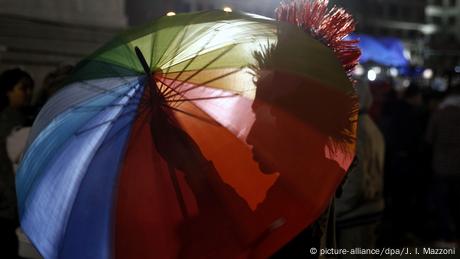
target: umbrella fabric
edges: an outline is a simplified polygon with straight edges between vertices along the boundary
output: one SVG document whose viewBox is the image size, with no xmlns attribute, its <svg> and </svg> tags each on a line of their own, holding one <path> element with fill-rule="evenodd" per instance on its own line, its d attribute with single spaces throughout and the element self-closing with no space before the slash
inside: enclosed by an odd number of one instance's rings
<svg viewBox="0 0 460 259">
<path fill-rule="evenodd" d="M 161 18 L 152 23 L 120 35 L 78 65 L 68 84 L 47 103 L 40 113 L 31 131 L 27 147 L 17 175 L 17 188 L 22 228 L 45 258 L 262 258 L 272 254 L 315 220 L 325 208 L 351 162 L 354 153 L 355 119 L 353 88 L 332 51 L 291 25 L 248 14 L 209 11 Z M 260 66 L 263 55 L 270 55 L 269 66 Z M 348 141 L 340 141 L 335 136 L 340 133 L 347 136 Z M 344 126 L 336 121 L 346 121 Z"/>
</svg>

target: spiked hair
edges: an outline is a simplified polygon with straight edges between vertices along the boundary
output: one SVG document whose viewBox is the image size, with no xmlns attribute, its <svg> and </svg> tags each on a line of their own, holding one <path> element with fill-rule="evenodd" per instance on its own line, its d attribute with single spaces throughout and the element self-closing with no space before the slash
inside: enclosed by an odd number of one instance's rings
<svg viewBox="0 0 460 259">
<path fill-rule="evenodd" d="M 276 54 L 286 39 L 281 29 L 278 33 L 278 42 L 267 46 L 264 50 L 253 53 L 256 62 L 251 68 L 254 73 L 257 90 L 256 97 L 266 102 L 282 107 L 288 106 L 308 107 L 308 109 L 293 109 L 304 113 L 295 115 L 299 118 L 318 128 L 329 136 L 331 141 L 327 145 L 334 150 L 348 150 L 350 144 L 356 140 L 354 134 L 356 127 L 355 123 L 357 118 L 358 100 L 355 91 L 349 92 L 350 98 L 341 98 L 336 96 L 336 92 L 324 87 L 301 87 L 297 90 L 310 99 L 296 103 L 292 100 L 284 100 L 282 95 L 276 94 L 281 89 L 279 85 L 284 85 L 289 80 L 294 84 L 302 84 L 302 79 L 293 75 L 289 76 L 275 69 L 277 61 Z M 300 29 L 332 50 L 340 62 L 350 81 L 354 84 L 350 74 L 358 63 L 361 54 L 356 40 L 346 40 L 345 37 L 353 31 L 355 26 L 352 16 L 343 9 L 335 7 L 328 9 L 328 0 L 292 0 L 282 3 L 275 11 L 278 20 L 296 25 Z M 320 116 L 316 116 L 315 111 L 321 107 L 326 107 L 327 112 Z M 265 75 L 272 73 L 272 77 L 266 79 Z M 321 96 L 329 96 L 325 99 L 317 98 Z"/>
<path fill-rule="evenodd" d="M 335 6 L 328 10 L 329 0 L 291 0 L 283 2 L 275 11 L 277 20 L 287 22 L 295 25 L 314 38 L 321 42 L 333 51 L 341 63 L 345 71 L 350 78 L 353 70 L 358 63 L 361 52 L 357 45 L 358 41 L 345 39 L 355 28 L 355 23 L 352 16 L 343 9 Z"/>
</svg>

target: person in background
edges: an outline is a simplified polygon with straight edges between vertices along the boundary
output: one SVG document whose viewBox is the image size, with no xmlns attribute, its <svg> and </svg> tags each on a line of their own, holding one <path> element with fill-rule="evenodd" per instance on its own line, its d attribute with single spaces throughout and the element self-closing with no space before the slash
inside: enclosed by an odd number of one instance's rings
<svg viewBox="0 0 460 259">
<path fill-rule="evenodd" d="M 34 83 L 30 75 L 26 72 L 18 68 L 14 68 L 3 72 L 0 77 L 0 230 L 0 250 L 6 258 L 18 258 L 18 240 L 15 231 L 19 224 L 18 217 L 15 187 L 15 179 L 13 167 L 8 156 L 6 148 L 6 138 L 16 128 L 24 126 L 29 123 L 26 111 L 30 103 Z"/>
<path fill-rule="evenodd" d="M 40 92 L 38 93 L 38 97 L 35 103 L 38 111 L 43 107 L 48 100 L 50 98 L 56 93 L 63 87 L 65 86 L 65 83 L 68 78 L 68 76 L 72 73 L 74 69 L 73 65 L 66 64 L 57 67 L 57 68 L 47 74 L 44 79 Z"/>
<path fill-rule="evenodd" d="M 44 80 L 37 99 L 27 113 L 31 115 L 29 120 L 31 123 L 36 116 L 37 116 L 41 109 L 50 98 L 58 91 L 64 86 L 65 81 L 73 70 L 74 67 L 71 65 L 64 65 L 58 67 L 52 71 L 47 74 Z M 27 139 L 31 128 L 29 124 L 28 127 L 22 127 L 12 131 L 6 140 L 7 150 L 8 156 L 13 164 L 15 172 L 26 147 Z"/>
<path fill-rule="evenodd" d="M 423 149 L 425 125 L 422 95 L 419 86 L 415 84 L 411 84 L 402 94 L 402 98 L 393 102 L 393 106 L 390 113 L 387 114 L 386 125 L 382 130 L 385 138 L 386 150 L 385 174 L 384 179 L 385 190 L 386 214 L 391 232 L 389 233 L 391 245 L 397 246 L 417 241 L 413 233 L 415 232 L 417 227 L 416 221 L 418 216 L 419 210 L 417 206 L 420 198 L 417 194 L 423 178 L 423 164 L 420 160 Z"/>
<path fill-rule="evenodd" d="M 362 81 L 357 85 L 360 103 L 360 107 L 358 123 L 357 144 L 357 164 L 349 173 L 343 187 L 342 195 L 337 200 L 336 205 L 337 245 L 339 249 L 344 248 L 349 250 L 357 247 L 366 248 L 375 248 L 377 236 L 376 230 L 381 220 L 382 214 L 384 208 L 383 187 L 383 176 L 385 148 L 383 135 L 369 115 L 368 112 L 372 104 L 372 96 L 369 88 L 366 83 Z M 367 258 L 363 255 L 350 255 L 343 258 Z"/>
<path fill-rule="evenodd" d="M 436 207 L 438 229 L 437 238 L 439 239 L 435 245 L 442 247 L 451 247 L 457 245 L 453 242 L 460 239 L 460 210 L 458 204 L 460 197 L 460 96 L 460 84 L 453 88 L 450 93 L 440 105 L 438 110 L 434 112 L 429 122 L 426 137 L 427 141 L 432 145 L 433 153 L 432 165 L 434 173 L 433 177 L 434 189 L 434 203 Z"/>
<path fill-rule="evenodd" d="M 41 88 L 38 94 L 38 97 L 33 106 L 28 113 L 32 115 L 31 117 L 35 118 L 49 99 L 65 85 L 65 81 L 73 70 L 73 65 L 62 65 L 47 74 L 44 80 Z M 15 173 L 19 165 L 20 160 L 25 150 L 29 133 L 31 128 L 29 124 L 29 126 L 14 129 L 6 138 L 6 148 L 8 156 L 13 166 Z M 31 243 L 19 227 L 16 232 L 19 238 L 19 254 L 24 257 L 31 258 L 41 258 L 38 252 L 36 251 Z"/>
</svg>

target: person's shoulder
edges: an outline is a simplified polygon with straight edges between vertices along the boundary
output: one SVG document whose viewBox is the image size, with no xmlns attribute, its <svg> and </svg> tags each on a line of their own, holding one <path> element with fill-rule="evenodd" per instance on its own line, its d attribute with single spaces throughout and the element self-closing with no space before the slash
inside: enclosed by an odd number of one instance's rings
<svg viewBox="0 0 460 259">
<path fill-rule="evenodd" d="M 5 120 L 10 120 L 16 118 L 21 118 L 22 116 L 22 114 L 18 111 L 15 110 L 8 107 L 1 111 L 0 114 L 0 118 L 4 119 Z"/>
<path fill-rule="evenodd" d="M 438 120 L 450 120 L 454 118 L 460 118 L 460 107 L 456 106 L 447 106 L 437 110 L 433 115 L 434 118 Z"/>
<path fill-rule="evenodd" d="M 25 121 L 25 116 L 18 112 L 7 108 L 0 112 L 0 134 L 2 138 L 6 138 L 12 131 L 13 129 L 17 128 L 21 128 L 26 120 Z"/>
<path fill-rule="evenodd" d="M 6 119 L 8 115 L 8 109 L 6 108 L 0 111 L 0 122 L 4 122 Z M 1 123 L 0 126 L 2 125 Z"/>
</svg>

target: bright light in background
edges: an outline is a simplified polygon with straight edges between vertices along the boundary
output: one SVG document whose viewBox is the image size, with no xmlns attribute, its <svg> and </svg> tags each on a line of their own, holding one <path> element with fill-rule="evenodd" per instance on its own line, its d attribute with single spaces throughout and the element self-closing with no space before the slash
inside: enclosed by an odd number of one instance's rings
<svg viewBox="0 0 460 259">
<path fill-rule="evenodd" d="M 433 70 L 428 68 L 427 70 L 426 68 L 423 72 L 423 78 L 426 79 L 431 79 L 433 76 Z"/>
<path fill-rule="evenodd" d="M 370 70 L 369 70 L 367 74 L 367 78 L 371 81 L 375 81 L 377 76 L 376 72 L 372 69 Z"/>
<path fill-rule="evenodd" d="M 223 9 L 223 11 L 228 12 L 232 12 L 232 8 L 231 8 L 227 6 L 226 5 Z"/>
<path fill-rule="evenodd" d="M 376 74 L 377 75 L 381 73 L 382 71 L 381 67 L 374 67 L 370 70 L 373 70 Z"/>
<path fill-rule="evenodd" d="M 171 11 L 166 14 L 168 16 L 174 16 L 177 14 L 175 12 Z"/>
<path fill-rule="evenodd" d="M 365 72 L 364 68 L 360 65 L 357 65 L 353 71 L 353 74 L 357 76 L 362 76 Z"/>
<path fill-rule="evenodd" d="M 448 88 L 448 80 L 446 78 L 436 77 L 433 80 L 432 84 L 432 88 L 436 90 L 441 92 L 445 92 Z"/>
<path fill-rule="evenodd" d="M 402 86 L 406 88 L 410 86 L 410 80 L 408 79 L 404 79 L 402 83 Z"/>
<path fill-rule="evenodd" d="M 409 50 L 405 49 L 403 51 L 403 55 L 407 60 L 411 60 L 411 52 Z"/>
<path fill-rule="evenodd" d="M 389 70 L 391 76 L 393 77 L 397 77 L 398 75 L 399 74 L 397 69 L 393 67 Z"/>
<path fill-rule="evenodd" d="M 421 27 L 421 31 L 425 34 L 432 34 L 439 30 L 438 26 L 431 24 L 425 24 L 427 25 L 422 25 Z"/>
<path fill-rule="evenodd" d="M 460 66 L 456 66 L 455 69 L 454 69 L 456 73 L 460 73 Z"/>
</svg>

